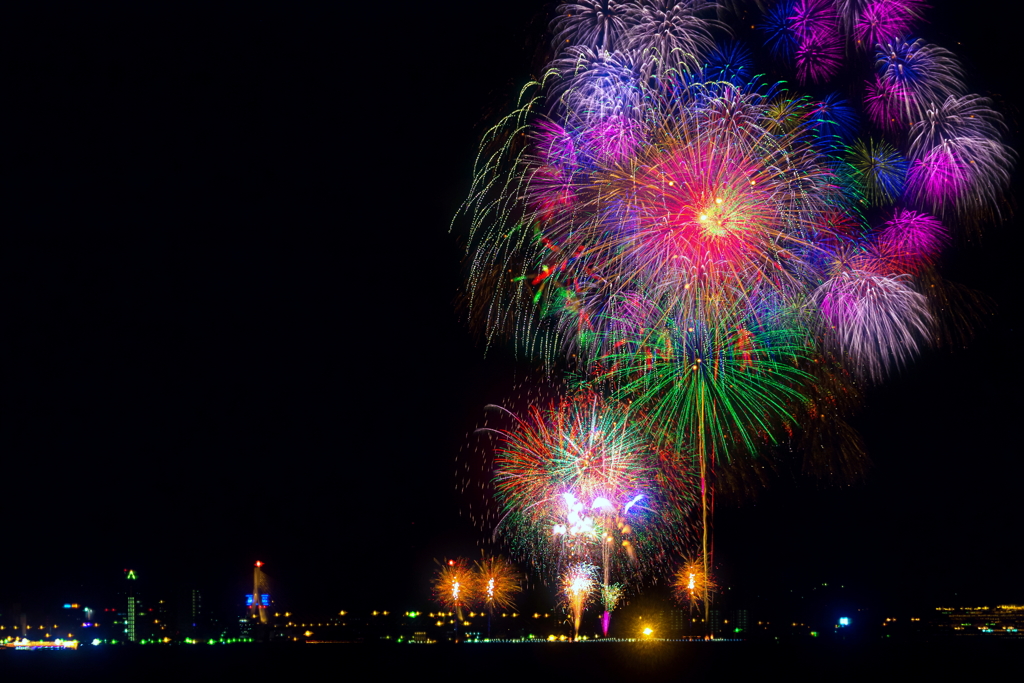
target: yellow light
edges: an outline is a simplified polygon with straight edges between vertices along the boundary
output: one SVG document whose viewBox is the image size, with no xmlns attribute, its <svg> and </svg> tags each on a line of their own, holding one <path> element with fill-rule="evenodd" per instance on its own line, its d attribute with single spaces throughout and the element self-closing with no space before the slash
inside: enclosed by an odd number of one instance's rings
<svg viewBox="0 0 1024 683">
<path fill-rule="evenodd" d="M 653 630 L 649 627 L 647 627 L 643 630 L 643 634 L 646 636 L 650 636 L 653 634 Z"/>
</svg>

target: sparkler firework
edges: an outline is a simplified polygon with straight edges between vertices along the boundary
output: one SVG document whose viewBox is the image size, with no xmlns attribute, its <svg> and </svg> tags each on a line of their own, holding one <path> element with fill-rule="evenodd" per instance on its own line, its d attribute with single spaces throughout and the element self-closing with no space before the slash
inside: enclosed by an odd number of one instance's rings
<svg viewBox="0 0 1024 683">
<path fill-rule="evenodd" d="M 583 614 L 597 588 L 598 584 L 595 578 L 597 572 L 595 566 L 585 563 L 579 563 L 569 567 L 562 576 L 562 591 L 564 603 L 571 617 L 574 629 L 574 639 L 578 637 Z"/>
<path fill-rule="evenodd" d="M 500 556 L 485 556 L 474 564 L 473 573 L 473 578 L 477 600 L 488 615 L 488 637 L 490 637 L 491 622 L 495 612 L 498 608 L 510 610 L 514 609 L 514 595 L 521 591 L 520 574 L 506 559 Z"/>
<path fill-rule="evenodd" d="M 514 595 L 520 591 L 519 572 L 504 558 L 500 556 L 485 557 L 475 563 L 473 572 L 476 589 L 477 599 L 488 612 L 492 613 L 496 608 L 507 609 L 514 609 Z"/>
<path fill-rule="evenodd" d="M 631 2 L 594 1 L 561 4 L 552 25 L 553 52 L 540 80 L 523 88 L 517 109 L 486 134 L 465 212 L 469 217 L 467 304 L 470 318 L 491 344 L 510 337 L 524 356 L 540 358 L 550 377 L 567 376 L 570 394 L 554 403 L 532 406 L 511 430 L 491 430 L 496 438 L 494 493 L 503 513 L 496 529 L 539 566 L 560 572 L 586 561 L 604 568 L 603 597 L 608 613 L 617 599 L 609 568 L 644 567 L 684 548 L 683 522 L 700 499 L 700 577 L 709 576 L 708 521 L 716 470 L 783 442 L 816 450 L 803 459 L 805 471 L 862 473 L 865 458 L 859 438 L 846 420 L 857 405 L 858 383 L 880 383 L 937 338 L 953 338 L 951 319 L 969 319 L 972 299 L 938 277 L 939 259 L 957 236 L 1002 213 L 1000 204 L 1016 156 L 1001 138 L 1005 126 L 988 99 L 968 93 L 959 61 L 945 48 L 907 34 L 925 18 L 921 0 L 784 0 L 770 5 L 757 25 L 785 78 L 844 92 L 812 98 L 771 79 L 726 24 L 729 7 L 703 0 Z M 871 76 L 865 82 L 838 83 L 851 61 Z M 699 599 L 706 607 L 712 583 L 702 577 L 703 587 Z"/>
<path fill-rule="evenodd" d="M 434 596 L 436 601 L 446 609 L 455 613 L 459 622 L 463 621 L 463 609 L 475 601 L 475 583 L 473 574 L 466 559 L 458 558 L 447 562 L 441 565 L 435 576 L 434 587 Z"/>
<path fill-rule="evenodd" d="M 703 558 L 685 561 L 675 574 L 672 586 L 674 595 L 679 602 L 690 604 L 691 608 L 695 605 L 707 600 L 709 596 L 715 592 L 715 585 L 710 575 L 706 570 Z"/>
</svg>

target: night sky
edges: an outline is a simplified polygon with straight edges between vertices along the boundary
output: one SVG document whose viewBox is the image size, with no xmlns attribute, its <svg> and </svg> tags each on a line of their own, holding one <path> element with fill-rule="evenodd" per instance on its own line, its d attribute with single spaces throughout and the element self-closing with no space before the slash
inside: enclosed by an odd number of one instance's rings
<svg viewBox="0 0 1024 683">
<path fill-rule="evenodd" d="M 406 609 L 426 606 L 434 558 L 476 554 L 485 533 L 471 524 L 455 471 L 486 404 L 503 402 L 524 370 L 503 347 L 485 353 L 456 314 L 464 221 L 448 226 L 466 192 L 478 139 L 514 102 L 519 89 L 538 68 L 552 4 L 463 2 L 324 9 L 329 3 L 250 3 L 231 12 L 189 3 L 108 4 L 102 11 L 72 3 L 7 3 L 0 13 L 0 81 L 4 106 L 3 151 L 2 346 L 0 612 L 15 602 L 44 608 L 71 600 L 110 604 L 123 567 L 133 567 L 152 589 L 199 586 L 212 604 L 229 606 L 241 599 L 253 561 L 264 560 L 278 597 L 306 610 L 375 607 Z M 715 509 L 715 558 L 727 583 L 756 595 L 835 580 L 890 603 L 1022 602 L 1020 401 L 1018 215 L 945 257 L 944 274 L 991 297 L 995 307 L 966 349 L 932 351 L 868 396 L 856 420 L 874 464 L 865 484 L 839 489 L 784 478 L 747 505 Z M 1020 150 L 1019 39 L 1002 4 L 955 12 L 958 3 L 937 0 L 922 34 L 963 58 L 971 90 L 993 97 L 1010 124 L 1010 143 Z M 1010 194 L 1020 197 L 1018 171 Z"/>
</svg>

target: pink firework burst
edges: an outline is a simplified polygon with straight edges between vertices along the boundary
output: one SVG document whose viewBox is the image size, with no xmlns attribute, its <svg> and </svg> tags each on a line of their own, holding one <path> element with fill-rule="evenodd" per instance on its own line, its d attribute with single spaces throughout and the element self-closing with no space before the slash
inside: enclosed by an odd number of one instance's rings
<svg viewBox="0 0 1024 683">
<path fill-rule="evenodd" d="M 789 20 L 789 25 L 797 38 L 796 61 L 798 79 L 802 82 L 825 82 L 840 69 L 843 53 L 843 44 L 839 29 L 838 15 L 831 0 L 798 0 L 794 4 Z"/>
<path fill-rule="evenodd" d="M 907 94 L 877 75 L 874 80 L 865 83 L 865 108 L 870 119 L 875 125 L 884 130 L 896 131 L 905 127 L 908 122 L 906 113 L 908 108 Z"/>
<path fill-rule="evenodd" d="M 898 208 L 884 225 L 878 237 L 877 249 L 881 257 L 893 265 L 894 270 L 909 273 L 918 273 L 933 262 L 949 240 L 948 231 L 939 219 L 927 214 L 905 209 Z"/>
<path fill-rule="evenodd" d="M 876 46 L 905 36 L 920 19 L 922 12 L 926 5 L 918 0 L 875 0 L 867 3 L 859 14 L 853 28 L 854 39 L 861 49 L 871 50 Z"/>
</svg>

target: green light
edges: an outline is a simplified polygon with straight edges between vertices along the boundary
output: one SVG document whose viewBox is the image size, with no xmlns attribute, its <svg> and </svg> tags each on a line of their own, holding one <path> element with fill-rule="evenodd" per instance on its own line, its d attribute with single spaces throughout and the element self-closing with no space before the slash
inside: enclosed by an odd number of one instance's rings
<svg viewBox="0 0 1024 683">
<path fill-rule="evenodd" d="M 137 577 L 134 571 L 135 570 L 129 570 L 126 578 L 130 580 L 137 580 Z"/>
</svg>

